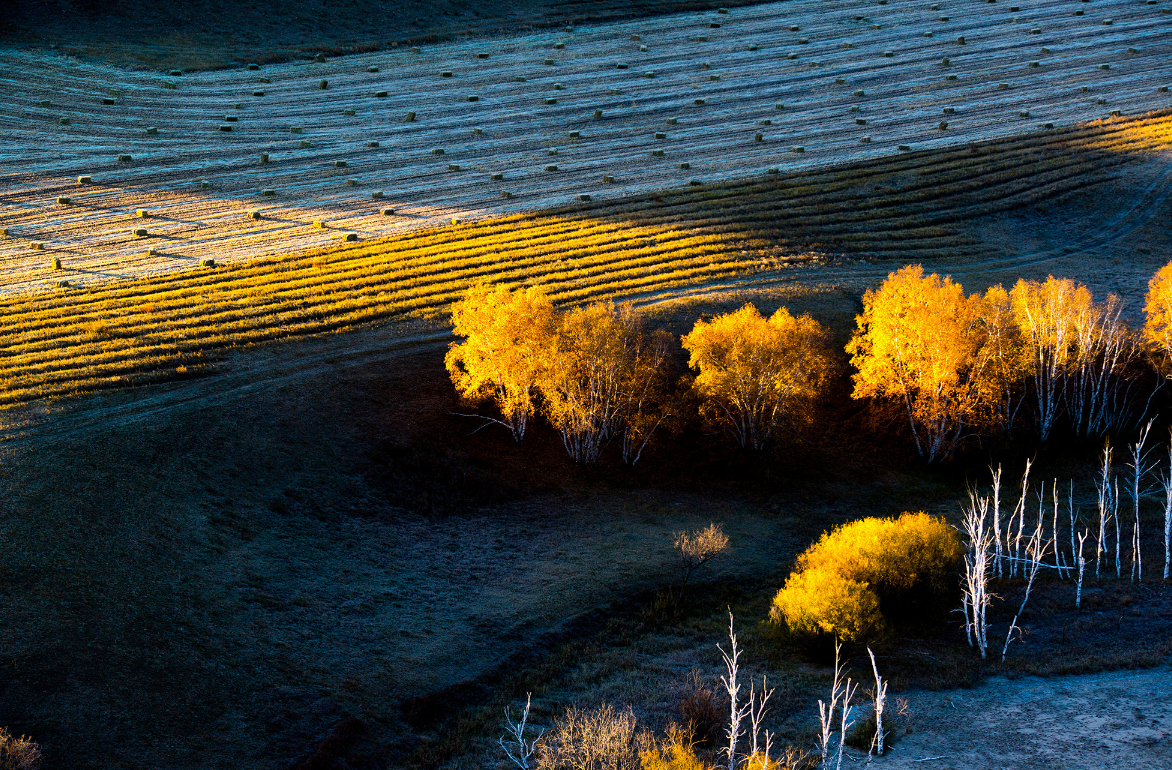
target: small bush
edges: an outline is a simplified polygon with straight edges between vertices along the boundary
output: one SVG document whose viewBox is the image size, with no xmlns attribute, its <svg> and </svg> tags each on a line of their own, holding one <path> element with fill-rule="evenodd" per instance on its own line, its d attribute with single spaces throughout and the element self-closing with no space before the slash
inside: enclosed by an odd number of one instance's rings
<svg viewBox="0 0 1172 770">
<path fill-rule="evenodd" d="M 642 770 L 705 770 L 706 766 L 697 757 L 693 748 L 689 746 L 677 743 L 673 743 L 665 747 L 650 749 L 639 754 Z"/>
<path fill-rule="evenodd" d="M 897 519 L 868 518 L 842 526 L 825 535 L 798 558 L 798 567 L 775 598 L 771 614 L 775 621 L 783 619 L 792 631 L 805 634 L 831 634 L 850 641 L 873 637 L 888 626 L 882 610 L 897 607 L 901 614 L 924 609 L 926 603 L 933 603 L 938 596 L 955 589 L 961 546 L 955 531 L 941 519 L 922 513 L 904 513 Z"/>
<path fill-rule="evenodd" d="M 25 737 L 15 738 L 4 727 L 0 727 L 0 770 L 36 770 L 41 766 L 42 756 L 39 746 L 29 738 Z"/>
<path fill-rule="evenodd" d="M 567 767 L 576 770 L 640 770 L 639 755 L 653 748 L 649 734 L 636 732 L 636 720 L 630 708 L 618 710 L 608 703 L 593 709 L 583 711 L 571 705 L 541 742 L 536 765 L 537 770 L 560 770 Z"/>
<path fill-rule="evenodd" d="M 679 687 L 679 711 L 683 725 L 681 729 L 682 738 L 692 744 L 715 745 L 722 739 L 727 706 L 715 688 L 709 685 L 698 671 L 694 671 Z"/>
</svg>

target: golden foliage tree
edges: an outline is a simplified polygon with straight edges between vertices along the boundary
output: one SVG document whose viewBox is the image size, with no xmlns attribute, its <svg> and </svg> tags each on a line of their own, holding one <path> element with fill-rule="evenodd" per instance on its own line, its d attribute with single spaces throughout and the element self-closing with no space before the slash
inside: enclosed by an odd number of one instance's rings
<svg viewBox="0 0 1172 770">
<path fill-rule="evenodd" d="M 1159 355 L 1165 376 L 1172 376 L 1172 262 L 1158 271 L 1150 281 L 1144 309 L 1146 318 L 1143 332 L 1145 340 Z"/>
<path fill-rule="evenodd" d="M 836 635 L 843 640 L 863 639 L 878 632 L 887 624 L 880 611 L 881 600 L 899 598 L 918 588 L 934 593 L 944 591 L 954 585 L 962 548 L 956 533 L 943 519 L 920 513 L 903 513 L 898 519 L 867 518 L 841 526 L 823 536 L 798 558 L 797 567 L 774 599 L 771 615 L 775 621 L 783 619 L 791 629 L 799 633 Z"/>
<path fill-rule="evenodd" d="M 600 302 L 564 313 L 545 353 L 537 384 L 542 396 L 546 416 L 561 433 L 567 453 L 577 462 L 594 463 L 611 439 L 623 435 L 623 460 L 632 464 L 638 460 L 652 433 L 663 417 L 664 365 L 668 356 L 670 337 L 663 332 L 647 330 L 643 316 L 628 304 L 616 306 L 611 302 Z"/>
<path fill-rule="evenodd" d="M 736 311 L 716 317 L 710 321 L 698 320 L 690 333 L 682 338 L 683 347 L 690 353 L 689 365 L 699 371 L 693 386 L 703 400 L 702 413 L 708 421 L 728 431 L 743 448 L 762 449 L 783 423 L 799 424 L 809 417 L 813 403 L 822 392 L 834 365 L 825 329 L 807 314 L 795 318 L 783 307 L 766 320 L 751 303 Z"/>
<path fill-rule="evenodd" d="M 531 288 L 512 291 L 506 288 L 480 285 L 471 289 L 463 299 L 453 304 L 451 314 L 455 334 L 465 338 L 463 342 L 451 345 L 444 361 L 460 397 L 472 405 L 493 399 L 502 416 L 497 422 L 510 429 L 515 440 L 521 442 L 534 409 L 534 391 L 556 329 L 557 315 L 550 301 L 539 288 Z"/>
<path fill-rule="evenodd" d="M 898 404 L 908 421 L 918 452 L 930 462 L 949 457 L 979 419 L 985 406 L 981 392 L 988 389 L 984 377 L 986 331 L 982 319 L 983 302 L 979 296 L 966 297 L 961 286 L 947 277 L 925 275 L 920 265 L 909 265 L 890 275 L 878 290 L 869 290 L 863 295 L 864 312 L 856 318 L 858 328 L 846 348 L 855 367 L 853 398 L 871 398 Z"/>
</svg>

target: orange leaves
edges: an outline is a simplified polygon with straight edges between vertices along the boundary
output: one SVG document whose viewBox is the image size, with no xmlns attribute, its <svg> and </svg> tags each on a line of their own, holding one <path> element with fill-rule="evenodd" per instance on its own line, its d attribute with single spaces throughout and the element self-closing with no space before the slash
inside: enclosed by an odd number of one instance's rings
<svg viewBox="0 0 1172 770">
<path fill-rule="evenodd" d="M 1146 322 L 1144 329 L 1145 340 L 1163 355 L 1166 374 L 1168 370 L 1167 365 L 1172 358 L 1172 262 L 1164 267 L 1150 280 L 1145 307 Z"/>
<path fill-rule="evenodd" d="M 906 412 L 918 450 L 931 461 L 949 456 L 963 437 L 966 426 L 980 408 L 979 354 L 987 338 L 982 320 L 983 300 L 977 295 L 966 297 L 961 286 L 947 277 L 924 276 L 922 267 L 914 264 L 891 274 L 879 289 L 865 292 L 863 314 L 857 317 L 858 329 L 846 348 L 856 369 L 853 397 L 887 399 L 900 404 Z"/>
<path fill-rule="evenodd" d="M 775 597 L 771 613 L 774 620 L 784 619 L 791 630 L 799 633 L 836 635 L 843 640 L 855 640 L 874 635 L 885 627 L 886 622 L 880 611 L 880 599 L 896 599 L 921 586 L 936 591 L 947 589 L 954 577 L 954 569 L 961 555 L 961 546 L 955 531 L 942 519 L 921 513 L 903 513 L 898 519 L 867 518 L 841 526 L 826 534 L 799 557 L 797 569 Z"/>
<path fill-rule="evenodd" d="M 503 424 L 509 427 L 517 441 L 521 441 L 533 409 L 533 390 L 555 333 L 556 315 L 550 300 L 538 289 L 532 288 L 512 292 L 502 287 L 490 288 L 479 284 L 451 308 L 454 334 L 465 337 L 465 342 L 451 344 L 444 362 L 462 399 L 475 404 L 492 398 L 501 411 Z"/>
<path fill-rule="evenodd" d="M 711 422 L 730 432 L 742 447 L 760 449 L 769 441 L 778 425 L 784 421 L 800 423 L 808 417 L 812 402 L 820 395 L 834 367 L 826 333 L 822 326 L 806 314 L 796 318 L 783 307 L 767 320 L 750 303 L 739 310 L 707 321 L 699 320 L 681 342 L 690 355 L 689 365 L 700 371 L 693 386 L 704 400 L 704 415 Z"/>
</svg>

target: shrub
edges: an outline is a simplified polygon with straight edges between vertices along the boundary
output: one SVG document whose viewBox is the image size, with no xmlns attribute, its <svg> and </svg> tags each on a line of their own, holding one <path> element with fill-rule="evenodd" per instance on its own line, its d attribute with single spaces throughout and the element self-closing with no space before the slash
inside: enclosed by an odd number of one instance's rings
<svg viewBox="0 0 1172 770">
<path fill-rule="evenodd" d="M 679 711 L 683 722 L 680 739 L 693 744 L 705 744 L 714 745 L 722 738 L 727 707 L 716 690 L 705 681 L 698 671 L 694 670 L 679 688 Z"/>
<path fill-rule="evenodd" d="M 705 770 L 706 766 L 698 759 L 693 748 L 676 742 L 663 748 L 654 748 L 640 753 L 640 761 L 642 770 Z"/>
<path fill-rule="evenodd" d="M 650 736 L 636 732 L 636 720 L 630 708 L 618 710 L 608 703 L 589 710 L 581 710 L 574 706 L 569 707 L 562 718 L 558 719 L 541 743 L 536 764 L 537 770 L 640 770 L 639 754 L 652 748 Z"/>
<path fill-rule="evenodd" d="M 961 544 L 954 530 L 940 518 L 921 513 L 904 513 L 897 519 L 868 518 L 838 527 L 824 536 L 799 557 L 797 567 L 774 599 L 771 615 L 775 621 L 784 619 L 791 630 L 804 634 L 832 634 L 849 641 L 867 638 L 882 632 L 888 623 L 881 609 L 899 604 L 904 611 L 926 597 L 930 599 L 955 587 L 955 573 L 961 556 Z"/>
<path fill-rule="evenodd" d="M 0 770 L 36 770 L 40 767 L 42 756 L 39 746 L 29 738 L 25 737 L 15 738 L 4 727 L 0 727 Z"/>
</svg>

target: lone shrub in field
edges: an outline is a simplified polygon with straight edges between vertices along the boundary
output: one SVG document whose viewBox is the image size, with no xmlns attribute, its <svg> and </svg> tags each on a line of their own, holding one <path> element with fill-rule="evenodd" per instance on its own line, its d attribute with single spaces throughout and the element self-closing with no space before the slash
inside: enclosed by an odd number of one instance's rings
<svg viewBox="0 0 1172 770">
<path fill-rule="evenodd" d="M 882 632 L 888 624 L 881 609 L 947 591 L 956 585 L 956 572 L 961 556 L 961 544 L 954 530 L 941 519 L 922 513 L 905 513 L 896 519 L 867 518 L 838 527 L 824 536 L 799 557 L 797 567 L 774 599 L 771 615 L 776 622 L 783 619 L 792 631 L 803 634 L 829 634 L 848 641 L 868 638 Z"/>
<path fill-rule="evenodd" d="M 711 523 L 706 528 L 690 532 L 682 531 L 675 533 L 673 541 L 684 578 L 683 583 L 687 583 L 693 573 L 704 564 L 727 550 L 729 545 L 729 537 L 723 532 L 722 525 Z"/>
<path fill-rule="evenodd" d="M 681 338 L 683 346 L 690 354 L 689 365 L 700 371 L 693 386 L 703 400 L 702 413 L 708 422 L 729 432 L 742 448 L 763 449 L 780 426 L 786 423 L 800 424 L 809 418 L 813 403 L 822 392 L 833 366 L 827 334 L 823 327 L 807 315 L 794 317 L 783 307 L 766 320 L 751 303 L 738 310 L 708 321 L 698 320 L 690 333 Z"/>
<path fill-rule="evenodd" d="M 4 727 L 0 727 L 0 770 L 36 770 L 41 766 L 42 755 L 38 745 L 27 737 L 15 738 Z"/>
<path fill-rule="evenodd" d="M 502 287 L 492 288 L 480 285 L 470 290 L 465 298 L 452 306 L 453 333 L 465 338 L 465 342 L 452 344 L 445 358 L 446 367 L 461 398 L 470 403 L 477 404 L 492 399 L 503 415 L 497 422 L 509 428 L 517 442 L 522 440 L 533 409 L 534 390 L 546 350 L 553 339 L 557 316 L 548 298 L 537 288 L 512 291 Z"/>
</svg>

